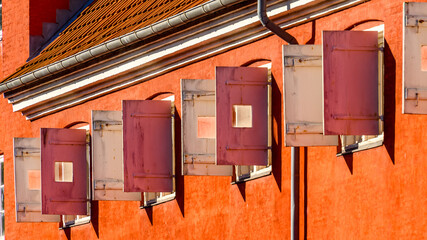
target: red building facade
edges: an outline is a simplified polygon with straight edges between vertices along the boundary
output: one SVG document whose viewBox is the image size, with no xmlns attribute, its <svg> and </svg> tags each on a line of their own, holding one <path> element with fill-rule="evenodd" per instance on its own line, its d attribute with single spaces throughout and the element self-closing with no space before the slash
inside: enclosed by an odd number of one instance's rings
<svg viewBox="0 0 427 240">
<path fill-rule="evenodd" d="M 96 56 L 94 48 L 103 44 L 87 47 L 77 46 L 76 52 L 43 61 L 36 57 L 32 66 L 22 67 L 30 56 L 30 41 L 32 21 L 31 1 L 3 1 L 3 44 L 2 73 L 6 84 L 29 74 L 40 76 L 20 86 L 6 85 L 0 104 L 2 111 L 0 122 L 0 148 L 4 157 L 4 202 L 6 239 L 166 239 L 291 239 L 291 146 L 286 137 L 290 134 L 286 119 L 284 79 L 286 68 L 283 46 L 286 42 L 261 26 L 256 15 L 256 3 L 252 1 L 236 1 L 191 20 L 191 14 L 186 14 L 189 20 L 171 30 L 167 28 L 118 48 L 106 46 L 109 51 Z M 301 145 L 296 170 L 296 221 L 293 231 L 300 239 L 422 239 L 427 237 L 427 184 L 425 154 L 427 150 L 427 111 L 423 107 L 426 99 L 421 90 L 411 99 L 409 89 L 424 89 L 425 84 L 414 87 L 405 72 L 411 70 L 404 65 L 405 56 L 411 56 L 409 45 L 422 52 L 423 41 L 427 42 L 420 34 L 421 48 L 409 41 L 405 28 L 413 29 L 421 34 L 426 31 L 422 15 L 416 20 L 417 26 L 412 26 L 408 16 L 420 16 L 418 12 L 405 12 L 409 7 L 402 1 L 371 0 L 363 1 L 273 1 L 268 9 L 271 18 L 298 41 L 299 45 L 324 45 L 324 31 L 358 31 L 374 29 L 380 32 L 378 69 L 379 81 L 379 135 L 374 137 L 353 137 L 337 136 L 337 146 L 321 146 Z M 88 124 L 92 145 L 95 127 L 91 110 L 122 111 L 122 100 L 137 100 L 160 99 L 174 95 L 174 164 L 173 194 L 142 195 L 141 201 L 118 201 L 94 200 L 94 192 L 88 195 L 90 222 L 83 216 L 80 224 L 65 225 L 67 220 L 51 223 L 17 222 L 15 157 L 14 138 L 40 138 L 41 128 L 66 128 Z M 184 100 L 181 79 L 219 79 L 215 67 L 255 67 L 271 63 L 270 123 L 265 134 L 270 133 L 268 167 L 232 167 L 214 175 L 234 175 L 230 176 L 195 176 L 184 170 L 181 138 L 185 133 L 181 127 L 184 122 L 182 104 Z M 93 49 L 91 57 L 64 67 L 44 75 L 37 71 L 88 50 Z M 109 43 L 113 44 L 115 38 L 125 43 L 128 31 L 112 36 Z M 410 107 L 401 108 L 413 100 L 420 112 L 410 112 Z M 92 192 L 93 175 L 90 174 L 88 189 Z M 83 8 L 89 9 L 101 1 L 94 1 Z M 414 8 L 427 9 L 427 2 Z M 170 196 L 170 201 L 161 201 L 161 196 Z M 89 173 L 93 171 L 93 162 L 89 160 Z M 160 204 L 148 206 L 152 198 Z M 153 26 L 163 19 L 158 19 L 146 26 Z M 175 13 L 186 12 L 194 5 Z M 200 0 L 195 6 L 208 4 Z M 266 169 L 259 178 L 256 173 Z M 81 14 L 74 22 L 81 21 Z"/>
</svg>

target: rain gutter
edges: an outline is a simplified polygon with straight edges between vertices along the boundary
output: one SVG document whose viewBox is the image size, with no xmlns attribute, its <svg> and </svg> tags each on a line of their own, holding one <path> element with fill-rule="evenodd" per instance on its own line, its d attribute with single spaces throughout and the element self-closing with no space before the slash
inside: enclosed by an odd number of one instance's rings
<svg viewBox="0 0 427 240">
<path fill-rule="evenodd" d="M 34 71 L 12 79 L 6 82 L 0 83 L 0 93 L 16 89 L 29 84 L 37 80 L 70 68 L 84 62 L 137 42 L 148 37 L 153 36 L 162 32 L 181 25 L 185 23 L 198 18 L 206 14 L 211 13 L 220 9 L 241 1 L 242 0 L 213 0 L 197 6 L 181 13 L 155 23 L 106 42 L 90 48 L 56 62 L 40 68 Z"/>
</svg>

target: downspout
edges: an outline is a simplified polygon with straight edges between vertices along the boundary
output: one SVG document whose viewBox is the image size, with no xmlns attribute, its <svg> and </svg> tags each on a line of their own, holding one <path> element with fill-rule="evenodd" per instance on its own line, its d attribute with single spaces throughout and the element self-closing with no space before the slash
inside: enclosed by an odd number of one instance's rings
<svg viewBox="0 0 427 240">
<path fill-rule="evenodd" d="M 299 216 L 296 216 L 296 204 L 299 200 L 299 196 L 296 194 L 296 190 L 297 186 L 295 180 L 296 176 L 299 176 L 299 173 L 296 173 L 297 168 L 296 163 L 299 162 L 299 147 L 292 147 L 291 150 L 291 199 L 290 203 L 291 209 L 290 240 L 296 240 L 299 234 L 297 230 L 298 229 L 297 220 Z M 297 40 L 291 35 L 282 29 L 277 25 L 269 19 L 266 13 L 266 0 L 257 0 L 257 11 L 259 19 L 262 25 L 278 36 L 289 44 L 298 44 Z"/>
<path fill-rule="evenodd" d="M 298 44 L 297 40 L 291 35 L 285 31 L 283 30 L 277 25 L 269 19 L 266 13 L 266 0 L 258 0 L 257 5 L 257 9 L 258 17 L 262 25 L 281 38 L 289 44 Z"/>
<path fill-rule="evenodd" d="M 297 166 L 297 162 L 299 165 L 299 159 L 300 151 L 299 147 L 291 147 L 291 221 L 290 232 L 291 238 L 289 239 L 294 240 L 299 239 L 299 226 L 297 222 L 299 219 L 299 215 L 297 215 L 296 216 L 296 212 L 299 214 L 299 210 L 297 208 L 297 204 L 299 201 L 299 182 L 295 182 L 300 180 L 299 179 L 299 172 L 296 171 L 299 170 L 299 166 Z"/>
</svg>

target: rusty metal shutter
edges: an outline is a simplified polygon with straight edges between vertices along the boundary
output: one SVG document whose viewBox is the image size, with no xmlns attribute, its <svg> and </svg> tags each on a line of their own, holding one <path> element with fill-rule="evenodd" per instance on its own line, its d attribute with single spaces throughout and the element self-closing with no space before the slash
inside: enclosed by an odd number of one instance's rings
<svg viewBox="0 0 427 240">
<path fill-rule="evenodd" d="M 378 94 L 378 33 L 375 31 L 323 31 L 323 65 L 324 73 L 323 78 L 324 100 L 324 135 L 379 135 Z"/>
<path fill-rule="evenodd" d="M 141 201 L 141 193 L 134 193 L 124 192 L 123 175 L 123 136 L 122 113 L 121 111 L 92 111 L 92 173 L 93 181 L 92 188 L 93 200 L 118 200 Z"/>
<path fill-rule="evenodd" d="M 322 50 L 320 45 L 283 45 L 284 63 L 284 102 L 285 146 L 334 146 L 338 145 L 338 136 L 327 136 L 323 135 L 322 93 Z"/>
<path fill-rule="evenodd" d="M 423 2 L 412 2 L 404 4 L 404 12 L 405 16 L 404 20 L 403 53 L 403 113 L 422 114 L 427 114 L 427 3 Z"/>
<path fill-rule="evenodd" d="M 182 79 L 181 82 L 182 99 L 181 103 L 182 119 L 182 153 L 183 175 L 196 175 L 219 176 L 232 176 L 232 166 L 220 165 L 216 165 L 216 150 L 215 139 L 216 135 L 215 100 L 215 80 L 189 79 Z"/>
<path fill-rule="evenodd" d="M 268 131 L 268 88 L 270 87 L 268 79 L 268 68 L 240 67 L 216 67 L 216 101 L 217 131 L 217 165 L 268 165 Z"/>
<path fill-rule="evenodd" d="M 41 128 L 41 158 L 42 192 L 42 214 L 49 214 L 76 215 L 87 215 L 87 181 L 88 177 L 87 172 L 86 147 L 86 131 L 82 129 L 67 129 Z"/>
<path fill-rule="evenodd" d="M 172 168 L 173 155 L 172 132 L 172 116 L 171 101 L 149 100 L 125 100 L 123 103 L 123 120 L 124 176 L 124 191 L 129 192 L 169 192 L 173 191 Z"/>
<path fill-rule="evenodd" d="M 41 170 L 40 147 L 40 138 L 14 138 L 13 142 L 14 152 L 15 183 L 16 217 L 16 222 L 60 222 L 60 215 L 42 215 L 41 184 Z"/>
</svg>

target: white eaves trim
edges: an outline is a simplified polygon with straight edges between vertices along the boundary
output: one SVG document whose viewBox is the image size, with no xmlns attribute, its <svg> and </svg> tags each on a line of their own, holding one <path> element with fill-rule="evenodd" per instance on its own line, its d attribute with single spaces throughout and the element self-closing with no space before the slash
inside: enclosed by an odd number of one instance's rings
<svg viewBox="0 0 427 240">
<path fill-rule="evenodd" d="M 154 44 L 149 44 L 117 58 L 105 61 L 98 65 L 58 79 L 48 84 L 8 97 L 13 106 L 13 111 L 20 111 L 30 120 L 35 119 L 126 87 L 148 80 L 172 70 L 254 41 L 272 34 L 260 25 L 256 12 L 255 5 L 213 20 L 197 27 L 160 41 Z M 365 2 L 365 0 L 337 0 L 333 1 L 307 0 L 297 1 L 275 1 L 268 9 L 267 15 L 272 18 L 283 28 L 288 28 L 307 21 Z"/>
</svg>

